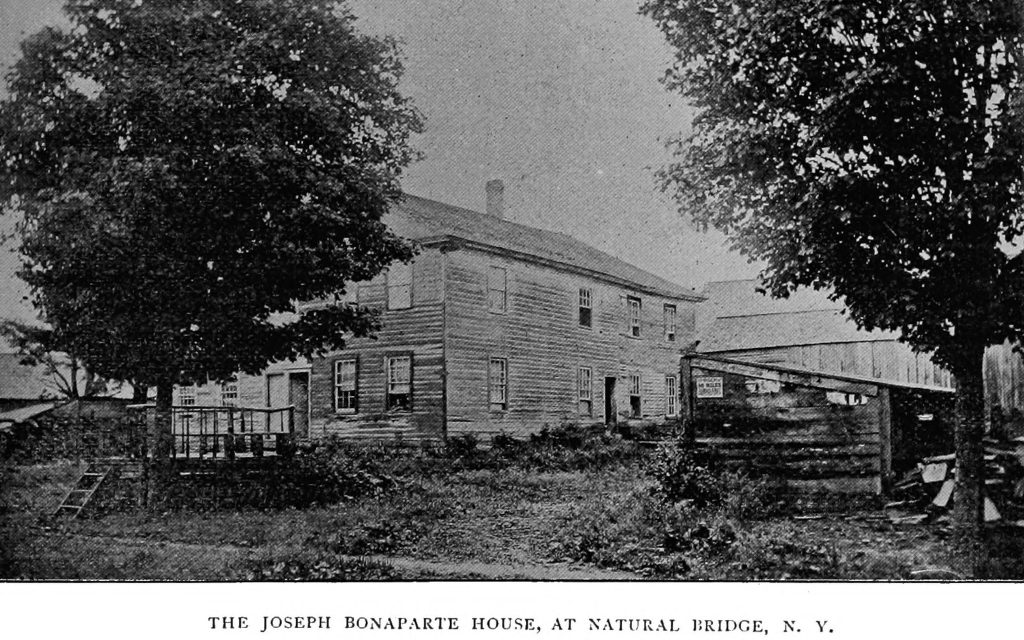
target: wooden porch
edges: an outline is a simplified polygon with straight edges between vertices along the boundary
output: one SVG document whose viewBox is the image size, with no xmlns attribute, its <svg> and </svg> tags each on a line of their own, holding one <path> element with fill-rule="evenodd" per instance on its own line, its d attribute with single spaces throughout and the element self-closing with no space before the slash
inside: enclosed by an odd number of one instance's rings
<svg viewBox="0 0 1024 640">
<path fill-rule="evenodd" d="M 289 456 L 294 451 L 295 433 L 295 406 L 270 408 L 254 407 L 176 405 L 171 407 L 170 454 L 171 459 L 190 460 L 230 461 L 238 459 Z M 155 431 L 156 406 L 152 404 L 128 406 L 129 415 L 136 431 L 144 437 Z"/>
</svg>

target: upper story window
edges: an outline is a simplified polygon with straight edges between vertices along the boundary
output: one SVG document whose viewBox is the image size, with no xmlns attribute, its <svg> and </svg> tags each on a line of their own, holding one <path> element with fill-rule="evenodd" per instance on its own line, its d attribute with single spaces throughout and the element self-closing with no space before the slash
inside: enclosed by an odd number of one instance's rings
<svg viewBox="0 0 1024 640">
<path fill-rule="evenodd" d="M 676 341 L 677 323 L 677 309 L 675 305 L 667 304 L 664 307 L 664 325 L 665 339 L 668 341 Z"/>
<path fill-rule="evenodd" d="M 221 402 L 222 406 L 231 406 L 233 407 L 238 405 L 238 381 L 229 381 L 221 384 L 220 390 L 221 396 Z"/>
<path fill-rule="evenodd" d="M 627 302 L 629 321 L 629 335 L 635 337 L 640 337 L 641 333 L 641 301 L 639 297 L 627 296 Z"/>
<path fill-rule="evenodd" d="M 578 301 L 579 313 L 578 318 L 579 326 L 588 328 L 592 326 L 592 322 L 593 296 L 592 289 L 588 288 L 579 288 L 578 297 Z"/>
<path fill-rule="evenodd" d="M 487 279 L 487 302 L 489 311 L 497 313 L 505 313 L 507 306 L 507 274 L 506 269 L 496 266 L 490 266 L 488 270 Z"/>
<path fill-rule="evenodd" d="M 394 263 L 388 268 L 386 277 L 387 299 L 387 309 L 404 309 L 412 306 L 412 264 Z"/>
<path fill-rule="evenodd" d="M 665 398 L 666 402 L 665 409 L 665 417 L 677 417 L 679 412 L 678 399 L 678 379 L 676 375 L 666 375 L 665 380 Z"/>
<path fill-rule="evenodd" d="M 490 358 L 489 365 L 489 402 L 491 411 L 502 411 L 507 409 L 508 405 L 508 363 L 506 358 Z"/>
<path fill-rule="evenodd" d="M 335 410 L 339 413 L 356 413 L 358 409 L 358 393 L 357 362 L 355 358 L 345 358 L 335 362 Z"/>
<path fill-rule="evenodd" d="M 412 359 L 411 354 L 401 356 L 388 356 L 385 363 L 386 369 L 386 409 L 411 410 L 411 393 Z"/>
<path fill-rule="evenodd" d="M 579 413 L 583 416 L 593 416 L 592 368 L 586 367 L 580 367 L 578 371 L 578 393 Z"/>
</svg>

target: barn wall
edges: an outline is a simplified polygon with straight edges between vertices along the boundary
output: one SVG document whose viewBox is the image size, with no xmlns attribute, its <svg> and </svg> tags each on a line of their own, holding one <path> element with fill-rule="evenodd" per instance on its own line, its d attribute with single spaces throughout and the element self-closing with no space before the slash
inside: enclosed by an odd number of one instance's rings
<svg viewBox="0 0 1024 640">
<path fill-rule="evenodd" d="M 999 346 L 991 347 L 986 351 L 984 363 L 984 374 L 987 403 L 992 410 L 997 408 L 1007 416 L 1015 410 L 1018 414 L 1024 410 L 1024 361 L 1019 353 L 1014 352 L 1013 343 L 1007 342 Z"/>
<path fill-rule="evenodd" d="M 714 355 L 753 362 L 788 365 L 826 373 L 868 377 L 888 381 L 952 388 L 952 380 L 949 372 L 934 364 L 927 354 L 914 353 L 908 345 L 892 340 L 785 346 L 723 352 L 716 352 Z"/>
<path fill-rule="evenodd" d="M 447 411 L 449 434 L 473 433 L 485 438 L 501 432 L 521 434 L 564 423 L 581 424 L 602 423 L 605 419 L 605 377 L 615 377 L 615 402 L 618 424 L 665 422 L 665 375 L 678 375 L 679 352 L 694 339 L 695 304 L 622 289 L 591 278 L 480 251 L 462 250 L 447 254 L 446 356 L 449 395 Z M 491 357 L 508 359 L 508 409 L 492 410 L 489 403 L 488 366 Z M 487 310 L 487 271 L 491 265 L 507 269 L 507 310 L 502 314 Z M 593 407 L 590 416 L 580 412 L 577 393 L 577 375 L 580 367 L 591 368 Z M 642 379 L 642 419 L 629 420 L 629 374 L 638 372 Z M 587 287 L 593 291 L 593 320 L 591 328 L 580 327 L 578 315 L 578 288 Z M 640 297 L 642 314 L 640 338 L 628 336 L 627 296 Z M 677 306 L 677 333 L 674 341 L 668 341 L 664 335 L 663 306 L 667 303 Z"/>
<path fill-rule="evenodd" d="M 723 373 L 694 367 L 692 373 L 695 380 L 701 376 L 722 377 L 724 398 L 694 398 L 694 418 L 698 441 L 715 447 L 727 460 L 784 478 L 794 487 L 809 490 L 824 490 L 856 493 L 881 491 L 883 432 L 881 414 L 886 411 L 887 395 L 867 396 L 865 405 L 843 406 L 828 403 L 825 389 L 783 383 L 777 393 L 759 393 L 747 387 L 756 379 L 730 373 Z"/>
</svg>

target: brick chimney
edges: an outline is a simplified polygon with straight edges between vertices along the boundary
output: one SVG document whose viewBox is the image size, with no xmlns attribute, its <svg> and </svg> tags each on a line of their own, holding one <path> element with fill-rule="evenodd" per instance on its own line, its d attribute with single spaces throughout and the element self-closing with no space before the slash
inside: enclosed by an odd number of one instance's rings
<svg viewBox="0 0 1024 640">
<path fill-rule="evenodd" d="M 486 182 L 486 213 L 499 218 L 504 218 L 504 184 L 502 180 L 498 179 L 493 179 Z"/>
</svg>

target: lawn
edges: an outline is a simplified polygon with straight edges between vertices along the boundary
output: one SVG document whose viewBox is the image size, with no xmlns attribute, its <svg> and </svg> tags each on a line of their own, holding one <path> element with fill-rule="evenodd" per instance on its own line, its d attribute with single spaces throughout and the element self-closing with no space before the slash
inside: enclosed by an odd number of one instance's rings
<svg viewBox="0 0 1024 640">
<path fill-rule="evenodd" d="M 943 530 L 935 525 L 895 526 L 876 508 L 864 507 L 817 512 L 813 507 L 753 510 L 731 500 L 715 508 L 660 501 L 644 457 L 611 457 L 609 461 L 580 468 L 454 467 L 442 473 L 405 472 L 388 491 L 307 508 L 112 513 L 93 518 L 58 520 L 50 515 L 81 468 L 69 463 L 6 468 L 0 495 L 0 577 L 20 579 L 204 580 L 287 579 L 568 579 L 580 580 L 669 579 L 728 580 L 771 579 L 904 579 L 944 577 L 948 565 Z M 763 488 L 759 485 L 737 490 L 754 495 Z"/>
</svg>

